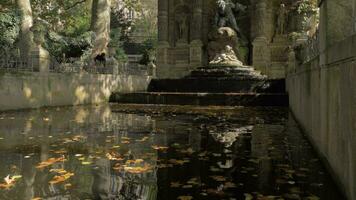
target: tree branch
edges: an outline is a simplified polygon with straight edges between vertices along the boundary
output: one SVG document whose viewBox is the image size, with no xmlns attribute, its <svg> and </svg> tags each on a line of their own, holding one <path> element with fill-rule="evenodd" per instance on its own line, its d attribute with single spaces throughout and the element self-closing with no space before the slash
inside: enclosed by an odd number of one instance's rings
<svg viewBox="0 0 356 200">
<path fill-rule="evenodd" d="M 76 2 L 72 5 L 64 9 L 67 10 L 71 9 L 78 5 L 87 1 L 88 0 L 83 0 Z"/>
</svg>

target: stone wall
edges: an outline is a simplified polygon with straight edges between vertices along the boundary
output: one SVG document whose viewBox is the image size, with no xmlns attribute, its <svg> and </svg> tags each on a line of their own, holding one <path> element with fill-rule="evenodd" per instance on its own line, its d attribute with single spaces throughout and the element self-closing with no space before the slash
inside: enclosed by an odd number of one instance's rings
<svg viewBox="0 0 356 200">
<path fill-rule="evenodd" d="M 151 78 L 149 76 L 133 75 L 106 75 L 82 73 L 47 73 L 24 72 L 20 73 L 0 73 L 0 111 L 20 109 L 37 108 L 47 106 L 60 106 L 69 105 L 92 104 L 107 102 L 112 92 L 123 92 L 144 91 L 146 90 Z"/>
<path fill-rule="evenodd" d="M 352 36 L 330 46 L 319 56 L 304 64 L 290 65 L 289 71 L 287 77 L 287 85 L 289 96 L 291 109 L 299 123 L 305 131 L 312 142 L 319 151 L 322 158 L 333 173 L 338 181 L 342 189 L 350 200 L 356 199 L 356 98 L 356 89 L 355 85 L 356 77 L 356 36 Z M 321 46 L 329 42 L 320 38 Z"/>
</svg>

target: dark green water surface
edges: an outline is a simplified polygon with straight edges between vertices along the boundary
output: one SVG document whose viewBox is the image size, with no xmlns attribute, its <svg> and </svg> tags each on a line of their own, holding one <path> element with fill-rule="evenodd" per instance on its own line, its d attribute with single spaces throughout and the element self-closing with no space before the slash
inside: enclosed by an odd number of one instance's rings
<svg viewBox="0 0 356 200">
<path fill-rule="evenodd" d="M 42 199 L 55 200 L 84 199 L 167 200 L 224 199 L 228 200 L 275 199 L 306 199 L 310 200 L 323 199 L 338 200 L 343 198 L 311 146 L 302 134 L 286 108 L 275 108 L 163 107 L 105 105 L 101 106 L 53 108 L 16 112 L 5 112 L 0 114 L 0 199 Z M 3 179 L 9 175 L 8 183 Z"/>
</svg>

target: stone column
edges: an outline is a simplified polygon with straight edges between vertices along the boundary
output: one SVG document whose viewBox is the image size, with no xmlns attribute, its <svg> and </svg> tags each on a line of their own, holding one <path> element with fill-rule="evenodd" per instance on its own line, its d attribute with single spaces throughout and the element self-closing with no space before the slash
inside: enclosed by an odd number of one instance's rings
<svg viewBox="0 0 356 200">
<path fill-rule="evenodd" d="M 168 9 L 169 1 L 167 0 L 158 0 L 158 40 L 161 44 L 162 43 L 168 42 Z"/>
<path fill-rule="evenodd" d="M 156 56 L 158 69 L 157 67 L 158 72 L 158 76 L 163 77 L 164 77 L 167 70 L 168 58 L 168 49 L 170 45 L 169 44 L 169 18 L 168 14 L 169 10 L 169 1 L 167 0 L 158 0 L 158 41 L 157 54 Z"/>
<path fill-rule="evenodd" d="M 254 32 L 255 38 L 253 42 L 253 66 L 258 70 L 265 74 L 270 63 L 270 55 L 269 42 L 267 38 L 267 24 L 266 20 L 267 16 L 267 5 L 265 1 L 261 0 L 256 5 L 255 15 L 254 26 Z"/>
<path fill-rule="evenodd" d="M 202 25 L 203 19 L 202 20 L 203 13 L 202 15 L 203 0 L 195 0 L 195 4 L 193 12 L 193 21 L 191 29 L 192 39 L 190 46 L 190 61 L 191 69 L 193 69 L 197 67 L 201 67 L 202 63 L 202 45 L 203 47 L 202 38 Z"/>
</svg>

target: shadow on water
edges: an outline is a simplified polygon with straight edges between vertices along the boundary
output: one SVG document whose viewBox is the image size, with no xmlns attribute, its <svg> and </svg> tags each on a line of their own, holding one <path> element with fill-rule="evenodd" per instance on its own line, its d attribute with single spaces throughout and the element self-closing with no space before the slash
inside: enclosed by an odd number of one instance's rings
<svg viewBox="0 0 356 200">
<path fill-rule="evenodd" d="M 286 108 L 230 108 L 208 107 L 204 108 L 188 107 L 146 107 L 107 105 L 105 106 L 56 108 L 16 112 L 0 113 L 0 177 L 10 177 L 0 181 L 0 199 L 116 199 L 169 200 L 218 199 L 343 199 L 332 180 L 308 142 L 303 136 Z"/>
</svg>

